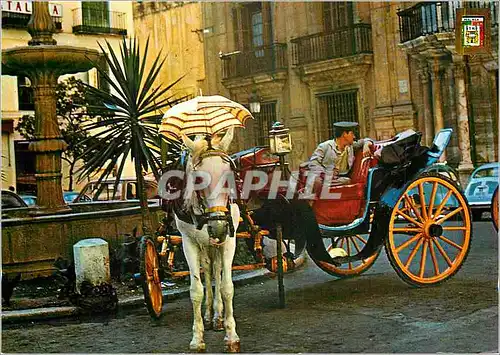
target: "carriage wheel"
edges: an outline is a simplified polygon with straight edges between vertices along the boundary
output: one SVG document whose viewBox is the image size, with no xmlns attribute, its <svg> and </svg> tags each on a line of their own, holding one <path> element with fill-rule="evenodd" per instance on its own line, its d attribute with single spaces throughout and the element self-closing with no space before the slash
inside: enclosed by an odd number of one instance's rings
<svg viewBox="0 0 500 355">
<path fill-rule="evenodd" d="M 141 238 L 140 251 L 140 271 L 142 278 L 142 285 L 145 302 L 148 312 L 153 319 L 158 319 L 162 316 L 163 300 L 161 285 L 161 279 L 159 275 L 159 260 L 155 244 L 151 237 L 145 236 Z"/>
<path fill-rule="evenodd" d="M 498 232 L 499 214 L 499 208 L 498 191 L 498 187 L 497 187 L 493 195 L 491 203 L 491 217 L 495 228 Z"/>
<path fill-rule="evenodd" d="M 452 276 L 459 270 L 466 258 L 469 251 L 471 239 L 471 217 L 469 207 L 463 194 L 452 180 L 435 173 L 424 173 L 411 183 L 400 197 L 392 212 L 389 224 L 389 234 L 386 240 L 386 252 L 391 264 L 402 280 L 413 286 L 431 286 L 444 281 Z"/>
<path fill-rule="evenodd" d="M 380 248 L 377 252 L 368 258 L 358 261 L 348 263 L 338 266 L 322 261 L 315 261 L 318 266 L 324 271 L 334 276 L 341 278 L 345 278 L 357 276 L 368 270 L 374 264 L 380 253 Z M 330 253 L 333 248 L 341 248 L 345 250 L 348 256 L 356 255 L 366 245 L 369 234 L 364 235 L 357 235 L 344 237 L 324 238 L 323 241 L 324 242 L 326 251 Z M 370 216 L 370 223 L 372 223 L 374 214 L 372 212 Z"/>
</svg>

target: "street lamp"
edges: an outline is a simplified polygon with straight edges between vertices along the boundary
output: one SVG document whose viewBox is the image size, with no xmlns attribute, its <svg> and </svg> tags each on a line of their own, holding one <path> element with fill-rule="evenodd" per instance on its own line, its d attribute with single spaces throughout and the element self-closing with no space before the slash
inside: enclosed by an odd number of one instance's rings
<svg viewBox="0 0 500 355">
<path fill-rule="evenodd" d="M 280 157 L 289 153 L 292 151 L 292 147 L 291 136 L 289 132 L 289 129 L 284 126 L 281 122 L 275 122 L 272 126 L 269 132 L 269 136 L 270 150 L 271 153 L 280 156 Z"/>
<path fill-rule="evenodd" d="M 260 101 L 260 99 L 257 94 L 255 90 L 253 90 L 249 98 L 249 108 L 251 113 L 260 113 L 261 106 Z"/>
</svg>

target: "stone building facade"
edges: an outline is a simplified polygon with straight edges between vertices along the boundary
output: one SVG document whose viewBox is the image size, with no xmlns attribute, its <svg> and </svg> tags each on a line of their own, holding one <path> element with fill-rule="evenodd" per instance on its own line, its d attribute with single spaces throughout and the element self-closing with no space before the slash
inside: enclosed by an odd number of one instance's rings
<svg viewBox="0 0 500 355">
<path fill-rule="evenodd" d="M 136 34 L 149 34 L 158 46 L 163 46 L 181 67 L 169 66 L 166 75 L 169 82 L 180 75 L 187 74 L 181 86 L 185 92 L 196 96 L 201 90 L 204 95 L 221 94 L 246 105 L 252 95 L 257 95 L 261 103 L 261 111 L 245 130 L 236 136 L 234 150 L 266 144 L 268 127 L 275 120 L 281 120 L 291 131 L 294 151 L 289 158 L 293 168 L 308 158 L 318 143 L 331 137 L 333 123 L 337 121 L 357 121 L 360 125 L 360 135 L 383 139 L 407 128 L 423 131 L 424 142 L 429 145 L 435 132 L 443 127 L 453 127 L 455 135 L 447 151 L 447 161 L 467 175 L 474 164 L 498 160 L 498 99 L 497 95 L 498 69 L 497 3 L 487 3 L 492 12 L 492 53 L 487 56 L 463 57 L 454 52 L 454 23 L 449 17 L 447 26 L 443 25 L 445 10 L 463 6 L 479 6 L 475 3 L 452 2 L 447 9 L 438 8 L 437 3 L 355 2 L 193 2 L 170 5 L 148 2 L 134 5 L 134 22 Z M 403 24 L 408 22 L 419 30 L 408 35 Z M 431 17 L 407 16 L 416 13 L 429 13 Z M 182 34 L 174 37 L 170 32 Z"/>
</svg>

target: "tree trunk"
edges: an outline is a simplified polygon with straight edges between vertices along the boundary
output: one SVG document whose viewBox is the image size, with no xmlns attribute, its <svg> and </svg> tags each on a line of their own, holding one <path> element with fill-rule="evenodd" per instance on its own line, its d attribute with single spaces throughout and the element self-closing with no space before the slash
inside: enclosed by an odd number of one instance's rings
<svg viewBox="0 0 500 355">
<path fill-rule="evenodd" d="M 68 187 L 68 191 L 73 191 L 73 177 L 74 169 L 76 162 L 76 160 L 75 160 L 71 162 L 70 161 L 69 172 L 69 178 Z"/>
<path fill-rule="evenodd" d="M 144 235 L 151 234 L 153 229 L 152 224 L 151 217 L 148 205 L 147 197 L 145 189 L 144 177 L 142 174 L 142 168 L 140 162 L 135 158 L 134 162 L 137 181 L 137 192 L 140 202 L 140 206 L 142 218 L 142 226 Z"/>
</svg>

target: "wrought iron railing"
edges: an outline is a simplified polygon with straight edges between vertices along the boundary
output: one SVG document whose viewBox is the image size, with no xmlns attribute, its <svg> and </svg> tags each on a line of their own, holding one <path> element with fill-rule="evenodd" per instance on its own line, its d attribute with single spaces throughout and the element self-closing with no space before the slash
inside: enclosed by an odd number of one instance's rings
<svg viewBox="0 0 500 355">
<path fill-rule="evenodd" d="M 18 13 L 12 12 L 2 11 L 2 28 L 20 28 L 24 29 L 28 27 L 27 26 L 31 16 L 31 14 Z M 55 26 L 57 30 L 62 30 L 62 17 L 52 17 Z"/>
<path fill-rule="evenodd" d="M 73 33 L 104 33 L 126 35 L 127 33 L 126 13 L 112 11 L 83 8 L 77 8 L 72 10 L 73 12 Z"/>
<path fill-rule="evenodd" d="M 222 61 L 222 75 L 223 79 L 226 79 L 238 77 L 243 77 L 256 74 L 284 70 L 288 67 L 286 51 L 286 44 L 280 43 L 274 43 L 274 44 L 257 48 L 250 51 L 243 52 L 239 51 L 227 54 L 222 54 L 220 57 Z"/>
<path fill-rule="evenodd" d="M 345 57 L 363 53 L 373 53 L 371 34 L 371 28 L 370 24 L 359 23 L 342 29 L 327 33 L 319 33 L 297 38 L 291 40 L 292 46 L 294 65 L 299 65 L 331 59 Z"/>
<path fill-rule="evenodd" d="M 461 7 L 470 8 L 490 8 L 491 12 L 491 22 L 492 26 L 498 26 L 498 1 L 477 1 L 473 2 L 457 1 L 446 2 L 422 2 L 402 11 L 398 12 L 400 31 L 400 39 L 402 43 L 412 40 L 418 37 L 437 33 L 450 32 L 455 31 L 456 9 Z"/>
</svg>

